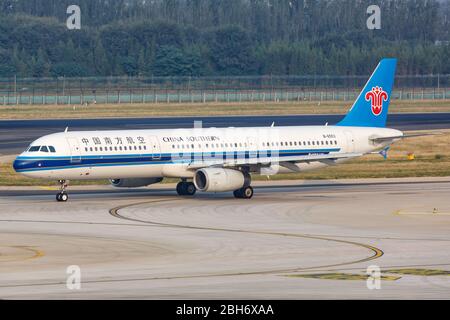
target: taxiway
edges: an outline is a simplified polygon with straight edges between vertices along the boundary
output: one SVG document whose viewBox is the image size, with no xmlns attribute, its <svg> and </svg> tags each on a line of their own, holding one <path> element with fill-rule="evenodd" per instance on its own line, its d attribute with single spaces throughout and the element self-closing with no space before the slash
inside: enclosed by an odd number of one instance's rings
<svg viewBox="0 0 450 320">
<path fill-rule="evenodd" d="M 313 182 L 257 182 L 253 200 L 234 199 L 231 194 L 198 194 L 193 198 L 178 197 L 169 185 L 157 185 L 136 190 L 119 190 L 108 187 L 94 187 L 72 188 L 70 202 L 56 203 L 53 190 L 30 188 L 0 188 L 0 298 L 197 298 L 201 299 L 232 298 L 236 299 L 369 298 L 385 299 L 450 298 L 450 202 L 448 198 L 450 183 L 448 178 Z M 366 284 L 366 268 L 372 265 L 380 266 L 382 273 L 381 288 L 370 290 Z M 66 268 L 72 264 L 81 268 L 81 290 L 68 290 Z"/>
</svg>

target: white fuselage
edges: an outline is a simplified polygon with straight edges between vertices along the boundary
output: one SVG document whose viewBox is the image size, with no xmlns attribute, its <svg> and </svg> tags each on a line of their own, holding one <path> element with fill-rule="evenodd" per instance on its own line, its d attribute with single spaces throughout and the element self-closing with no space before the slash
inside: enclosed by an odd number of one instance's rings
<svg viewBox="0 0 450 320">
<path fill-rule="evenodd" d="M 403 135 L 399 130 L 383 128 L 332 126 L 293 126 L 287 127 L 208 128 L 149 130 L 86 131 L 54 133 L 35 140 L 27 150 L 18 156 L 14 164 L 16 171 L 29 177 L 51 179 L 102 179 L 166 177 L 192 178 L 195 171 L 188 166 L 193 162 L 200 160 L 206 164 L 210 161 L 216 164 L 221 161 L 245 157 L 251 158 L 276 157 L 281 161 L 285 156 L 300 155 L 356 153 L 364 154 L 383 149 L 388 143 L 374 143 L 371 138 Z M 269 166 L 275 168 L 272 173 L 283 173 L 315 169 L 327 166 L 325 161 L 312 161 L 295 164 L 297 170 L 282 166 Z M 34 147 L 47 146 L 47 152 L 41 148 L 36 152 Z M 337 161 L 343 162 L 345 158 Z"/>
</svg>

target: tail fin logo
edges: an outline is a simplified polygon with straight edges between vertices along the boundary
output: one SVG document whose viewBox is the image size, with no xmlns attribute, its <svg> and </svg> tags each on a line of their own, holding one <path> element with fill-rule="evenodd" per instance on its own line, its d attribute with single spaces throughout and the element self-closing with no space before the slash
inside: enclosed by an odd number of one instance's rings
<svg viewBox="0 0 450 320">
<path fill-rule="evenodd" d="M 371 105 L 372 113 L 376 116 L 380 115 L 382 113 L 383 105 L 383 101 L 387 101 L 388 100 L 388 96 L 387 92 L 382 89 L 383 88 L 377 86 L 372 88 L 372 90 L 367 92 L 365 96 L 366 101 L 371 101 Z"/>
</svg>

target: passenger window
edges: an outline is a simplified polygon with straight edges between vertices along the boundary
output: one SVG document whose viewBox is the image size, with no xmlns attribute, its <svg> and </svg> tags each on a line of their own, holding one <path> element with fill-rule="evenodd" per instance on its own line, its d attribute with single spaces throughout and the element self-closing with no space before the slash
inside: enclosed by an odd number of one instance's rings
<svg viewBox="0 0 450 320">
<path fill-rule="evenodd" d="M 87 146 L 85 149 L 86 153 L 88 150 Z"/>
<path fill-rule="evenodd" d="M 41 146 L 40 151 L 43 152 L 49 152 L 47 146 Z"/>
<path fill-rule="evenodd" d="M 35 152 L 39 151 L 40 147 L 41 146 L 33 146 L 27 151 L 31 152 Z"/>
<path fill-rule="evenodd" d="M 146 146 L 142 147 L 145 149 L 143 150 L 146 150 Z"/>
</svg>

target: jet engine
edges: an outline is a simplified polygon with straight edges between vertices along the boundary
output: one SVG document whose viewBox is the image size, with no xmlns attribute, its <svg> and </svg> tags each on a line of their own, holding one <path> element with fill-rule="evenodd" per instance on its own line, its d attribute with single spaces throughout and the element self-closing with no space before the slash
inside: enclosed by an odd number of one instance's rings
<svg viewBox="0 0 450 320">
<path fill-rule="evenodd" d="M 221 192 L 228 191 L 233 191 L 250 185 L 250 175 L 241 171 L 232 169 L 214 168 L 202 168 L 195 172 L 193 181 L 197 189 L 201 191 Z"/>
<path fill-rule="evenodd" d="M 163 180 L 162 176 L 161 178 L 136 178 L 116 179 L 110 179 L 111 184 L 115 187 L 124 188 L 142 187 L 145 186 L 152 184 L 157 183 Z"/>
</svg>

